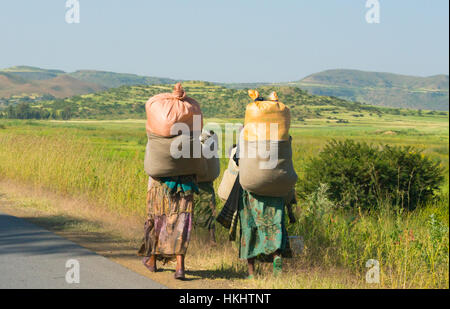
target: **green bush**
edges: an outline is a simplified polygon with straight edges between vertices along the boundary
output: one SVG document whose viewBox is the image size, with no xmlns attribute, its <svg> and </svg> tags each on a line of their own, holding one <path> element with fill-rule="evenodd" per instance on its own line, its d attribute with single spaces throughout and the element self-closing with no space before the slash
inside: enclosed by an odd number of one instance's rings
<svg viewBox="0 0 450 309">
<path fill-rule="evenodd" d="M 382 202 L 388 201 L 395 205 L 412 210 L 431 199 L 444 179 L 443 170 L 439 163 L 424 155 L 421 150 L 409 146 L 405 147 L 392 146 L 386 145 L 379 147 L 349 140 L 341 141 L 332 140 L 325 147 L 318 156 L 313 158 L 306 164 L 304 178 L 300 185 L 300 194 L 305 197 L 316 191 L 320 184 L 327 184 L 329 197 L 336 205 L 344 207 L 359 207 L 367 209 L 374 208 Z"/>
</svg>

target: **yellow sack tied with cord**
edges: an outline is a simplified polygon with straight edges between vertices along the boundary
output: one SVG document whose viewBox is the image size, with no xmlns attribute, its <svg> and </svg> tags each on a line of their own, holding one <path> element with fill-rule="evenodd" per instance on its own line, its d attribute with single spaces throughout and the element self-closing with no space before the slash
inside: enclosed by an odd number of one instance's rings
<svg viewBox="0 0 450 309">
<path fill-rule="evenodd" d="M 255 101 L 247 105 L 245 116 L 244 139 L 246 141 L 261 141 L 265 140 L 280 141 L 289 141 L 290 115 L 290 111 L 288 107 L 279 101 L 276 92 L 272 92 L 268 100 L 263 100 L 259 95 L 258 91 L 254 90 L 249 90 L 249 96 Z M 271 134 L 271 124 L 275 124 L 275 126 L 272 125 L 272 137 Z"/>
</svg>

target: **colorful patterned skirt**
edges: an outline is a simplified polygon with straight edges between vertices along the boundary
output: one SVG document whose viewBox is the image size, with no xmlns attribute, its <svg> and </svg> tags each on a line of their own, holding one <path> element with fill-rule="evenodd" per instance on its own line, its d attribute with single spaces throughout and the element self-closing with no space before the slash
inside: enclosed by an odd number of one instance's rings
<svg viewBox="0 0 450 309">
<path fill-rule="evenodd" d="M 149 188 L 147 195 L 147 199 L 148 217 L 144 225 L 144 237 L 138 255 L 148 257 L 155 254 L 157 259 L 166 261 L 175 259 L 177 255 L 182 255 L 186 254 L 190 238 L 192 226 L 193 191 L 187 195 L 178 193 L 170 193 L 168 188 L 161 182 L 157 180 L 153 180 Z"/>
<path fill-rule="evenodd" d="M 239 258 L 244 259 L 258 258 L 264 261 L 271 261 L 273 253 L 277 252 L 288 258 L 289 256 L 288 236 L 285 226 L 285 222 L 284 199 L 277 197 L 263 197 L 243 190 L 242 198 L 239 204 L 240 227 L 240 249 Z"/>
</svg>

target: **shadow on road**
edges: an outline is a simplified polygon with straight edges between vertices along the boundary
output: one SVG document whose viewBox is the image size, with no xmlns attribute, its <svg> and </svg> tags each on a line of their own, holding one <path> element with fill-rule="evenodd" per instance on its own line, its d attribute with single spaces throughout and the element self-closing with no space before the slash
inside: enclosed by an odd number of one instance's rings
<svg viewBox="0 0 450 309">
<path fill-rule="evenodd" d="M 25 220 L 8 215 L 0 214 L 0 255 L 4 255 L 8 254 L 12 255 L 17 254 L 34 255 L 38 254 L 41 255 L 61 253 L 76 252 L 82 255 L 94 254 L 83 250 L 79 250 L 79 246 L 74 243 L 67 243 L 67 240 L 56 236 L 52 233 L 41 228 Z"/>
<path fill-rule="evenodd" d="M 89 243 L 91 248 L 95 247 L 96 250 L 103 251 L 105 256 L 114 257 L 135 257 L 135 248 L 129 242 L 113 236 L 107 236 L 103 233 L 97 232 L 102 225 L 93 221 L 81 220 L 73 217 L 61 215 L 38 217 L 32 217 L 18 218 L 0 213 L 0 254 L 23 254 L 32 255 L 37 254 L 76 253 L 78 250 L 80 255 L 95 254 L 79 250 L 78 244 L 73 243 L 67 244 L 66 239 L 59 236 L 55 236 L 52 232 L 60 233 L 63 236 L 70 235 L 71 240 L 78 243 Z"/>
<path fill-rule="evenodd" d="M 247 276 L 246 275 L 245 273 L 235 271 L 234 269 L 230 267 L 229 269 L 213 270 L 188 270 L 187 269 L 186 274 L 193 276 L 195 276 L 194 280 L 205 279 L 243 279 Z"/>
</svg>

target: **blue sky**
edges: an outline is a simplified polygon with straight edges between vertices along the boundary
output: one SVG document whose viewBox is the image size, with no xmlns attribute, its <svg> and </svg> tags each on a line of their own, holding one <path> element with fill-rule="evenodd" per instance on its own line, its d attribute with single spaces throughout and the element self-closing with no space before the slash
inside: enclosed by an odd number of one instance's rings
<svg viewBox="0 0 450 309">
<path fill-rule="evenodd" d="M 80 24 L 66 24 L 65 19 L 65 0 L 2 0 L 0 4 L 0 68 L 16 65 L 29 65 L 73 71 L 80 69 L 95 69 L 175 78 L 230 82 L 264 81 L 269 82 L 297 80 L 313 73 L 328 69 L 345 68 L 425 76 L 449 73 L 449 0 L 380 0 L 381 24 L 368 24 L 365 19 L 366 0 L 147 0 L 80 0 Z"/>
</svg>

